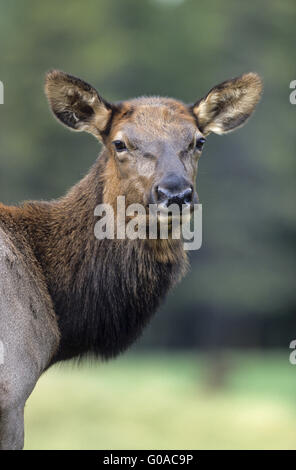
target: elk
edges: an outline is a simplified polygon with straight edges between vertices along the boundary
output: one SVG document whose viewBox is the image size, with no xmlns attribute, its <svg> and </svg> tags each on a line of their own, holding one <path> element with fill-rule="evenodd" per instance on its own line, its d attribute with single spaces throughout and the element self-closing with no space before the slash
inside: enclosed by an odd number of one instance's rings
<svg viewBox="0 0 296 470">
<path fill-rule="evenodd" d="M 24 441 L 24 406 L 41 374 L 57 362 L 90 355 L 107 360 L 120 354 L 136 340 L 169 290 L 186 273 L 187 257 L 181 240 L 159 238 L 151 240 L 106 239 L 98 240 L 94 235 L 94 208 L 103 202 L 115 207 L 117 195 L 125 195 L 126 204 L 139 203 L 147 207 L 151 202 L 167 206 L 172 202 L 192 207 L 197 200 L 196 181 L 198 162 L 207 135 L 211 133 L 224 134 L 242 125 L 252 113 L 261 95 L 262 83 L 257 73 L 247 73 L 213 87 L 206 96 L 193 104 L 187 105 L 178 100 L 160 97 L 142 97 L 112 104 L 104 100 L 92 86 L 77 78 L 55 69 L 46 75 L 45 91 L 52 111 L 60 122 L 74 131 L 85 131 L 94 135 L 104 146 L 89 173 L 62 198 L 48 202 L 26 202 L 18 206 L 0 205 L 0 339 L 4 356 L 0 364 L 0 449 L 22 449 Z"/>
</svg>

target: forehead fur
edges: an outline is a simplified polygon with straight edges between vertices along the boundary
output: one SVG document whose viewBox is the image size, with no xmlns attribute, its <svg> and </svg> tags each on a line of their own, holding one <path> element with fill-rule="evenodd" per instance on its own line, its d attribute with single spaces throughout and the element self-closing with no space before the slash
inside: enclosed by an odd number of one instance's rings
<svg viewBox="0 0 296 470">
<path fill-rule="evenodd" d="M 196 126 L 195 118 L 184 103 L 170 98 L 158 97 L 141 97 L 121 103 L 120 108 L 120 113 L 115 117 L 112 132 L 114 134 L 130 124 L 138 128 L 143 128 L 150 133 L 157 134 L 161 131 L 165 132 L 168 128 L 177 127 L 182 127 L 187 124 L 188 125 Z"/>
</svg>

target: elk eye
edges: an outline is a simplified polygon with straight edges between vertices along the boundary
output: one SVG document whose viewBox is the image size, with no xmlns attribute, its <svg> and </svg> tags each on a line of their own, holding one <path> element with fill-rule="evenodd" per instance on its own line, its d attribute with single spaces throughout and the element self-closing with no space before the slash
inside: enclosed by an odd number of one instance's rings
<svg viewBox="0 0 296 470">
<path fill-rule="evenodd" d="M 116 140 L 114 141 L 113 142 L 113 143 L 117 152 L 121 152 L 127 150 L 127 148 L 124 142 L 120 140 Z"/>
<path fill-rule="evenodd" d="M 196 149 L 198 150 L 202 150 L 203 146 L 206 141 L 206 139 L 202 137 L 198 139 L 197 138 L 196 145 Z"/>
</svg>

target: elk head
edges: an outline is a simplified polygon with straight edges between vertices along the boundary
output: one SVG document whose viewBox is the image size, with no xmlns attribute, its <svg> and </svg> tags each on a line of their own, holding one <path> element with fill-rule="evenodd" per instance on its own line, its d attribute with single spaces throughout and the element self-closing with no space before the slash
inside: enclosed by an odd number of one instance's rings
<svg viewBox="0 0 296 470">
<path fill-rule="evenodd" d="M 93 87 L 79 79 L 59 71 L 52 71 L 46 77 L 46 93 L 55 116 L 65 125 L 76 131 L 86 131 L 98 138 L 108 150 L 105 177 L 104 202 L 114 205 L 117 195 L 125 195 L 127 204 L 138 203 L 147 207 L 152 202 L 164 207 L 174 204 L 191 207 L 198 201 L 196 189 L 196 180 L 198 164 L 206 138 L 211 132 L 222 134 L 230 132 L 244 124 L 252 113 L 260 97 L 262 87 L 261 80 L 257 74 L 249 73 L 224 82 L 212 88 L 206 96 L 193 104 L 188 105 L 173 99 L 157 97 L 143 97 L 113 104 L 104 100 Z"/>
</svg>

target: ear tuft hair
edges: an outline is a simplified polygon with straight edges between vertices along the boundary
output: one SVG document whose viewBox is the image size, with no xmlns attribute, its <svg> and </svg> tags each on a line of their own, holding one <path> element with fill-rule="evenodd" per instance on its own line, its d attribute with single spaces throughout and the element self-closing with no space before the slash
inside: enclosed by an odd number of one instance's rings
<svg viewBox="0 0 296 470">
<path fill-rule="evenodd" d="M 202 99 L 193 105 L 192 110 L 197 120 L 199 129 L 206 135 L 212 132 L 219 134 L 230 132 L 243 125 L 253 112 L 257 103 L 260 99 L 262 92 L 262 79 L 255 73 L 248 73 L 224 82 L 216 86 L 210 90 L 206 97 Z"/>
<path fill-rule="evenodd" d="M 52 70 L 46 75 L 45 86 L 45 92 L 52 110 L 57 119 L 65 125 L 76 131 L 84 131 L 89 132 L 100 138 L 112 114 L 112 105 L 103 100 L 95 89 L 89 84 L 78 78 L 58 70 Z"/>
</svg>

